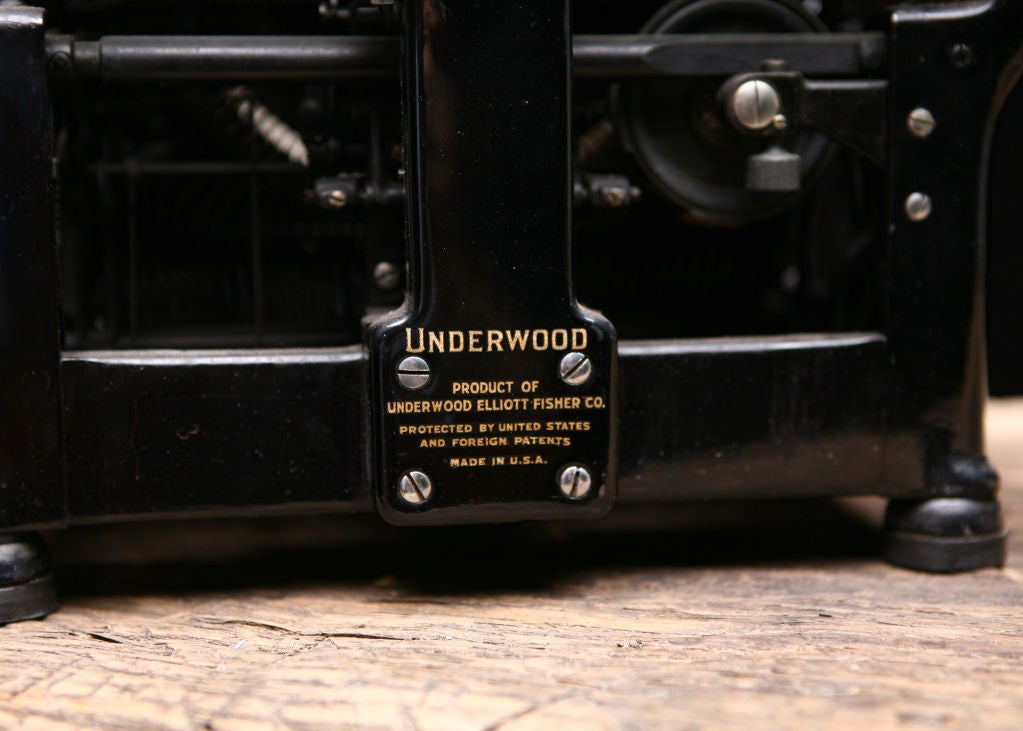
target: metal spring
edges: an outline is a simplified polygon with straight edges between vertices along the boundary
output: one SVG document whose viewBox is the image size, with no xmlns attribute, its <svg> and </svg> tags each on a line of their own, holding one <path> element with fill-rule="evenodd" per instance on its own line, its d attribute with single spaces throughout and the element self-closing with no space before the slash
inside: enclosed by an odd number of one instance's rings
<svg viewBox="0 0 1023 731">
<path fill-rule="evenodd" d="M 578 164 L 584 164 L 600 156 L 613 142 L 615 135 L 615 129 L 610 119 L 602 119 L 580 135 L 577 145 L 577 160 Z"/>
<path fill-rule="evenodd" d="M 238 118 L 245 123 L 251 123 L 259 135 L 268 143 L 295 163 L 308 167 L 309 162 L 308 151 L 300 134 L 272 112 L 264 105 L 254 100 L 248 90 L 242 87 L 230 91 L 228 96 L 236 101 Z"/>
</svg>

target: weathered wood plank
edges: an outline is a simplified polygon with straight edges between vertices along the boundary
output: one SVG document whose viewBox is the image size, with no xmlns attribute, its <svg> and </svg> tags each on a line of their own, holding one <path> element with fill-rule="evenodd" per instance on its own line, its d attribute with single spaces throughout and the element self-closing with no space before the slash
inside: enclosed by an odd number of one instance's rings
<svg viewBox="0 0 1023 731">
<path fill-rule="evenodd" d="M 352 519 L 132 526 L 74 531 L 55 538 L 63 567 L 64 609 L 46 620 L 0 628 L 0 728 L 308 729 L 321 728 L 477 729 L 618 728 L 722 729 L 1021 728 L 1023 722 L 1023 540 L 1013 537 L 1009 569 L 956 576 L 931 576 L 889 568 L 874 557 L 879 502 L 858 500 L 840 512 L 813 504 L 724 513 L 694 511 L 709 530 L 668 530 L 679 519 L 694 520 L 691 507 L 665 512 L 651 528 L 648 515 L 623 514 L 614 530 L 597 526 L 401 533 Z M 989 439 L 992 458 L 1002 472 L 1010 523 L 1023 517 L 1023 399 L 991 405 Z"/>
</svg>

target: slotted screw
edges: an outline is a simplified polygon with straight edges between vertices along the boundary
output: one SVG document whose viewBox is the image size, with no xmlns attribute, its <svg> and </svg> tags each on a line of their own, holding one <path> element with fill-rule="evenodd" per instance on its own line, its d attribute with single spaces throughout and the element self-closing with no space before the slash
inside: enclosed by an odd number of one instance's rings
<svg viewBox="0 0 1023 731">
<path fill-rule="evenodd" d="M 430 499 L 433 488 L 431 479 L 423 472 L 416 470 L 407 471 L 400 479 L 398 486 L 398 495 L 406 502 L 413 505 L 421 505 Z"/>
<path fill-rule="evenodd" d="M 736 120 L 744 127 L 751 130 L 759 130 L 775 124 L 781 105 L 780 99 L 776 89 L 769 83 L 759 80 L 751 80 L 743 83 L 734 91 L 732 98 L 732 109 Z"/>
<path fill-rule="evenodd" d="M 337 189 L 330 192 L 327 197 L 327 201 L 330 207 L 339 209 L 345 207 L 348 203 L 348 196 L 346 192 L 339 189 Z"/>
<path fill-rule="evenodd" d="M 907 119 L 907 126 L 910 132 L 919 139 L 925 139 L 936 129 L 936 121 L 932 113 L 926 108 L 920 107 L 911 111 Z"/>
<path fill-rule="evenodd" d="M 409 390 L 417 390 L 423 388 L 429 383 L 431 376 L 431 370 L 429 365 L 424 359 L 414 356 L 404 358 L 398 365 L 397 370 L 397 379 L 400 385 Z"/>
<path fill-rule="evenodd" d="M 563 382 L 569 385 L 580 385 L 588 381 L 592 373 L 592 362 L 585 354 L 578 352 L 570 352 L 563 357 L 559 365 L 559 375 Z"/>
<path fill-rule="evenodd" d="M 561 491 L 564 496 L 571 499 L 583 499 L 590 493 L 592 486 L 592 477 L 586 468 L 580 465 L 568 465 L 561 470 L 558 476 L 558 484 Z"/>
<path fill-rule="evenodd" d="M 909 195 L 905 202 L 905 209 L 907 217 L 914 222 L 919 222 L 928 218 L 932 214 L 933 205 L 930 197 L 924 193 L 918 192 L 914 192 Z"/>
<path fill-rule="evenodd" d="M 397 288 L 400 283 L 400 273 L 397 267 L 393 263 L 385 261 L 380 261 L 374 268 L 373 275 L 376 285 L 382 290 L 387 291 L 391 291 Z"/>
</svg>

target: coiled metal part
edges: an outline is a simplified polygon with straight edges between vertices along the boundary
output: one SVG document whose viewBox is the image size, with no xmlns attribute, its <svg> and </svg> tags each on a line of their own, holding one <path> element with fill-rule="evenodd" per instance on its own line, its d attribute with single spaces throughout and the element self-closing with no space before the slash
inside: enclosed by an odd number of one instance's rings
<svg viewBox="0 0 1023 731">
<path fill-rule="evenodd" d="M 309 163 L 308 151 L 299 133 L 264 105 L 255 100 L 250 91 L 244 87 L 236 87 L 228 92 L 228 97 L 234 102 L 239 119 L 244 123 L 252 125 L 257 133 L 269 144 L 292 161 L 306 167 Z"/>
</svg>

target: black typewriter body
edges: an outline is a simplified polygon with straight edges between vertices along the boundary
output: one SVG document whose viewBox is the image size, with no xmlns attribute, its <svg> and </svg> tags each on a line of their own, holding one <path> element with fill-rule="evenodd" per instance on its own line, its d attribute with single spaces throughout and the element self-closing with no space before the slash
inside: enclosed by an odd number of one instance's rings
<svg viewBox="0 0 1023 731">
<path fill-rule="evenodd" d="M 873 0 L 566 0 L 178 1 L 66 0 L 0 9 L 0 622 L 42 615 L 54 607 L 53 579 L 35 531 L 80 523 L 176 517 L 374 512 L 399 526 L 599 518 L 621 503 L 870 495 L 887 497 L 886 555 L 894 563 L 923 570 L 958 571 L 1003 564 L 1005 533 L 983 442 L 985 207 L 990 140 L 1001 108 L 1023 65 L 1023 4 L 1006 0 L 890 4 Z"/>
</svg>

